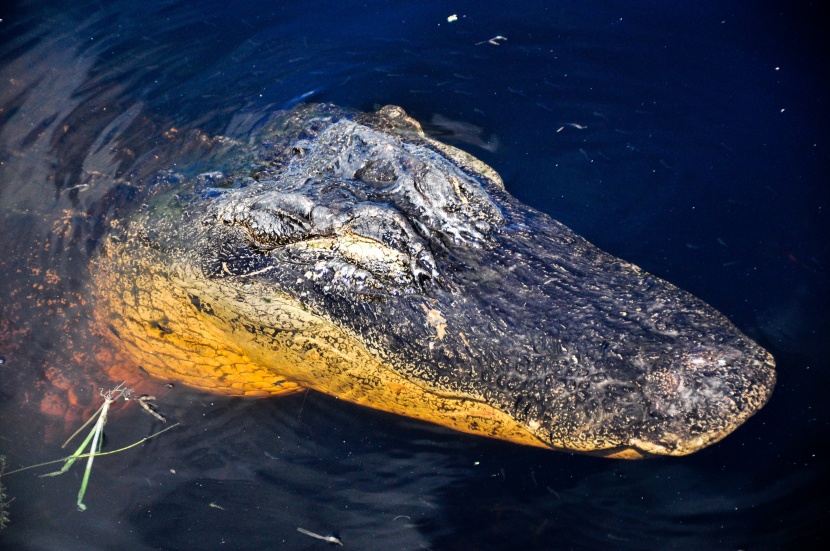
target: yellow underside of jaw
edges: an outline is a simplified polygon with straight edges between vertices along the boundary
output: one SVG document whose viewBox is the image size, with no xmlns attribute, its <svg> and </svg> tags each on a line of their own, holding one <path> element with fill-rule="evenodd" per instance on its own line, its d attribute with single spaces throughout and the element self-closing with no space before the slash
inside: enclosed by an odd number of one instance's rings
<svg viewBox="0 0 830 551">
<path fill-rule="evenodd" d="M 158 258 L 136 256 L 136 251 L 110 241 L 107 255 L 96 262 L 93 271 L 96 320 L 100 332 L 110 338 L 132 361 L 154 377 L 179 382 L 195 388 L 221 394 L 241 396 L 274 396 L 311 389 L 362 405 L 439 424 L 464 432 L 478 434 L 533 446 L 548 447 L 521 424 L 503 412 L 472 397 L 455 395 L 411 381 L 377 359 L 360 340 L 332 323 L 309 312 L 288 297 L 282 296 L 255 282 L 231 278 L 217 280 L 168 274 L 159 268 Z"/>
</svg>

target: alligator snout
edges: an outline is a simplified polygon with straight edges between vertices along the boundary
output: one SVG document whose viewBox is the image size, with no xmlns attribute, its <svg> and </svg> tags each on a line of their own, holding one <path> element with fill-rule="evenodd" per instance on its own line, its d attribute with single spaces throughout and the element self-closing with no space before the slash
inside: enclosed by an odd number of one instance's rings
<svg viewBox="0 0 830 551">
<path fill-rule="evenodd" d="M 646 422 L 630 439 L 629 446 L 649 454 L 684 455 L 695 451 L 720 440 L 730 433 L 766 401 L 775 379 L 775 364 L 771 355 L 747 339 L 739 338 L 730 344 L 711 348 L 694 347 L 688 351 L 679 353 L 672 363 L 653 365 L 646 374 L 643 389 L 644 400 L 648 407 Z"/>
</svg>

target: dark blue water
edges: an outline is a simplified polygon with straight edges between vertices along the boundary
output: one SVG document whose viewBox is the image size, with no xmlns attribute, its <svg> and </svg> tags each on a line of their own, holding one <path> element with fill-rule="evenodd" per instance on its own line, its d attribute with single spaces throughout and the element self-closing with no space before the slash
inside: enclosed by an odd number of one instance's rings
<svg viewBox="0 0 830 551">
<path fill-rule="evenodd" d="M 564 222 L 596 244 L 690 291 L 718 308 L 777 358 L 780 382 L 769 404 L 726 440 L 689 457 L 626 462 L 548 452 L 468 436 L 312 394 L 260 401 L 229 400 L 176 388 L 158 399 L 160 409 L 181 427 L 126 453 L 96 460 L 83 514 L 74 509 L 81 469 L 45 480 L 27 472 L 5 477 L 12 522 L 0 535 L 0 547 L 11 549 L 320 549 L 330 545 L 297 532 L 297 527 L 340 538 L 348 549 L 804 549 L 819 547 L 830 518 L 827 446 L 830 378 L 828 319 L 828 97 L 825 32 L 829 25 L 819 2 L 378 2 L 181 2 L 146 0 L 139 2 L 20 2 L 0 9 L 0 363 L 0 450 L 13 468 L 62 456 L 59 444 L 81 423 L 66 403 L 98 404 L 96 391 L 75 383 L 95 375 L 102 365 L 118 361 L 90 331 L 83 293 L 87 263 L 107 225 L 146 193 L 141 176 L 186 156 L 185 134 L 233 135 L 267 113 L 305 101 L 328 102 L 366 111 L 387 103 L 401 105 L 435 136 L 479 156 L 501 173 L 511 194 Z M 105 448 L 124 446 L 161 428 L 132 406 L 112 413 Z"/>
</svg>

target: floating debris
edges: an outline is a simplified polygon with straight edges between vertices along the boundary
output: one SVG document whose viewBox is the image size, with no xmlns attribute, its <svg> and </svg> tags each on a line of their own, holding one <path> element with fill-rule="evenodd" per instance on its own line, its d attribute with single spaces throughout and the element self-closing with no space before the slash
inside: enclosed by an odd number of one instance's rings
<svg viewBox="0 0 830 551">
<path fill-rule="evenodd" d="M 297 531 L 313 538 L 322 540 L 326 542 L 343 546 L 342 541 L 338 538 L 334 536 L 323 536 L 307 530 L 297 526 Z"/>
<path fill-rule="evenodd" d="M 152 416 L 158 420 L 162 422 L 166 422 L 166 418 L 164 417 L 156 411 L 155 406 L 151 401 L 156 399 L 155 396 L 142 395 L 135 400 L 141 406 L 144 411 Z"/>
<path fill-rule="evenodd" d="M 487 43 L 495 46 L 499 46 L 501 41 L 506 41 L 507 39 L 506 37 L 499 35 L 487 40 L 476 43 L 476 45 L 479 45 Z"/>
</svg>

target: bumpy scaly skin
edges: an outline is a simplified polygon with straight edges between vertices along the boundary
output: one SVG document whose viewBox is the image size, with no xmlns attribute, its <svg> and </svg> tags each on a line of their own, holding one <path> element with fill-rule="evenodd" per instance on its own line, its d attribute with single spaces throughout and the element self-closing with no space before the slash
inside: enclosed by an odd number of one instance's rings
<svg viewBox="0 0 830 551">
<path fill-rule="evenodd" d="M 774 359 L 715 310 L 682 290 L 594 247 L 561 224 L 521 204 L 505 192 L 496 172 L 475 158 L 424 136 L 418 125 L 399 108 L 389 106 L 372 115 L 347 113 L 330 106 L 305 106 L 276 116 L 248 144 L 218 141 L 209 163 L 190 174 L 166 174 L 167 189 L 131 218 L 117 225 L 93 267 L 99 324 L 148 372 L 212 391 L 243 395 L 285 394 L 308 387 L 358 403 L 464 430 L 532 445 L 622 457 L 690 453 L 726 436 L 766 402 L 775 382 Z"/>
</svg>

